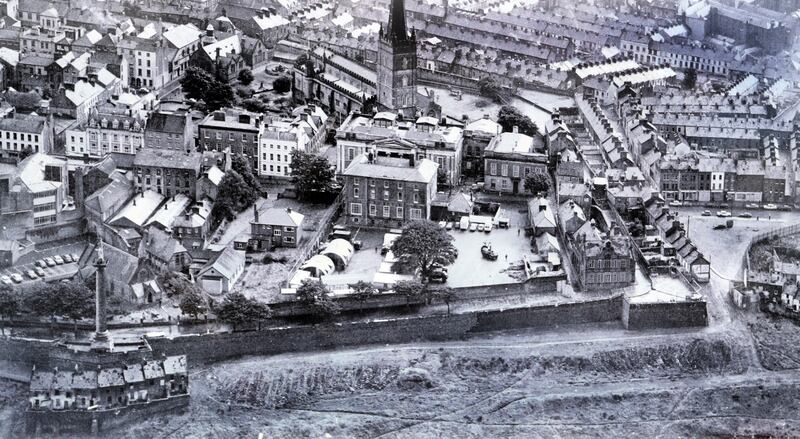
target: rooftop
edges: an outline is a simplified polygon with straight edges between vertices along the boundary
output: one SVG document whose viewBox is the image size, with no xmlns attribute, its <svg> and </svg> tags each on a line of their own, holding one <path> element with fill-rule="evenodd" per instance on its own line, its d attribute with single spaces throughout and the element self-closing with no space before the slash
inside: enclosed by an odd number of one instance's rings
<svg viewBox="0 0 800 439">
<path fill-rule="evenodd" d="M 373 178 L 379 178 L 400 181 L 405 181 L 423 183 L 427 184 L 436 179 L 438 166 L 435 162 L 427 159 L 417 159 L 415 165 L 411 167 L 409 159 L 386 157 L 378 156 L 371 164 L 366 154 L 363 154 L 352 161 L 343 174 L 347 176 Z"/>
</svg>

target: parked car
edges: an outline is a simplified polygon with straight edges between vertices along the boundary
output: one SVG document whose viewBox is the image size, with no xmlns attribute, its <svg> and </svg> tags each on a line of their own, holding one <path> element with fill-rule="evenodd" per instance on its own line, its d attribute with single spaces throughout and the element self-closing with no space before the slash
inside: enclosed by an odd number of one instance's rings
<svg viewBox="0 0 800 439">
<path fill-rule="evenodd" d="M 792 210 L 792 206 L 788 204 L 784 204 L 779 207 L 779 210 L 786 211 L 790 211 Z"/>
<path fill-rule="evenodd" d="M 475 232 L 477 230 L 478 226 L 478 224 L 476 223 L 472 223 L 471 225 L 470 223 L 469 230 L 471 232 Z"/>
<path fill-rule="evenodd" d="M 26 273 L 27 276 L 31 279 L 36 279 L 39 277 L 37 273 L 33 270 L 28 270 Z"/>
<path fill-rule="evenodd" d="M 763 209 L 768 210 L 777 210 L 778 208 L 778 206 L 774 204 L 770 203 L 769 204 L 765 204 L 763 207 Z"/>
<path fill-rule="evenodd" d="M 5 275 L 0 277 L 0 282 L 7 285 L 13 285 L 13 283 L 10 277 Z"/>
<path fill-rule="evenodd" d="M 43 278 L 45 277 L 45 273 L 43 269 L 39 267 L 36 267 L 35 266 L 34 271 L 39 277 Z"/>
<path fill-rule="evenodd" d="M 62 255 L 62 259 L 67 263 L 75 262 L 70 254 L 64 254 L 66 255 Z"/>
<path fill-rule="evenodd" d="M 754 216 L 750 213 L 748 212 L 745 212 L 738 214 L 738 217 L 743 218 L 751 218 Z"/>
<path fill-rule="evenodd" d="M 710 210 L 705 210 L 702 212 L 702 216 L 712 216 L 712 214 Z"/>
<path fill-rule="evenodd" d="M 745 205 L 745 208 L 750 209 L 758 209 L 759 207 L 759 205 L 754 203 L 749 203 Z"/>
<path fill-rule="evenodd" d="M 35 264 L 38 267 L 43 268 L 47 267 L 47 262 L 46 264 L 45 260 L 37 260 Z"/>
<path fill-rule="evenodd" d="M 477 231 L 482 232 L 484 231 L 484 224 L 480 223 L 478 224 L 477 225 Z"/>
<path fill-rule="evenodd" d="M 49 267 L 53 267 L 53 266 L 57 265 L 54 259 L 50 257 L 46 257 L 48 258 L 45 258 L 46 265 Z"/>
<path fill-rule="evenodd" d="M 484 232 L 486 233 L 490 233 L 492 230 L 493 226 L 490 224 L 485 224 L 484 227 Z"/>
<path fill-rule="evenodd" d="M 713 230 L 722 230 L 727 229 L 726 225 L 724 224 L 718 224 L 713 227 Z"/>
<path fill-rule="evenodd" d="M 64 261 L 62 257 L 58 255 L 57 255 L 53 257 L 53 261 L 54 260 L 56 264 L 60 265 L 64 264 Z"/>
<path fill-rule="evenodd" d="M 445 222 L 447 221 L 440 221 L 438 224 L 440 228 L 445 228 L 447 223 Z"/>
<path fill-rule="evenodd" d="M 468 230 L 470 226 L 469 217 L 465 216 L 461 217 L 461 218 L 459 222 L 459 229 L 464 231 Z"/>
<path fill-rule="evenodd" d="M 20 274 L 16 273 L 15 273 L 11 275 L 11 277 L 12 281 L 16 283 L 20 283 L 24 280 Z"/>
<path fill-rule="evenodd" d="M 446 226 L 445 227 L 446 230 L 452 230 L 454 226 L 454 223 L 452 222 L 447 222 Z"/>
<path fill-rule="evenodd" d="M 716 213 L 716 215 L 719 217 L 730 217 L 731 215 L 731 213 L 727 211 L 723 210 L 721 210 Z"/>
<path fill-rule="evenodd" d="M 679 207 L 683 206 L 683 203 L 677 200 L 674 200 L 670 202 L 669 205 L 675 207 Z"/>
</svg>

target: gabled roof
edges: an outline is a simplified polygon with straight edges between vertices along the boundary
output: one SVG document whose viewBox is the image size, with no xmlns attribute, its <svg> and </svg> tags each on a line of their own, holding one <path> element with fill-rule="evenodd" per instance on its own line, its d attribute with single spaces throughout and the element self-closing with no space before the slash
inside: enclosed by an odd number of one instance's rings
<svg viewBox="0 0 800 439">
<path fill-rule="evenodd" d="M 213 262 L 204 267 L 197 275 L 201 276 L 210 269 L 213 269 L 221 275 L 230 280 L 234 278 L 236 274 L 245 263 L 245 256 L 244 252 L 233 249 L 233 247 L 226 247 Z"/>
<path fill-rule="evenodd" d="M 289 210 L 274 208 L 267 208 L 258 212 L 258 221 L 253 223 L 268 225 L 287 227 L 299 227 L 303 220 L 304 216 L 297 212 Z"/>
<path fill-rule="evenodd" d="M 181 114 L 154 112 L 148 118 L 145 130 L 150 131 L 165 132 L 175 134 L 184 134 L 187 122 L 185 115 Z"/>
<path fill-rule="evenodd" d="M 202 32 L 195 26 L 191 24 L 181 24 L 168 30 L 161 35 L 175 48 L 180 49 L 200 39 Z"/>
</svg>

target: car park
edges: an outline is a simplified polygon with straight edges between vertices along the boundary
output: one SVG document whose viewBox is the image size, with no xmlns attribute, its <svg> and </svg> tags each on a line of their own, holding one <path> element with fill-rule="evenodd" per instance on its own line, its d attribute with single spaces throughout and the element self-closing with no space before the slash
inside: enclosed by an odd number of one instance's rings
<svg viewBox="0 0 800 439">
<path fill-rule="evenodd" d="M 62 257 L 58 255 L 57 255 L 53 257 L 53 261 L 54 260 L 56 264 L 61 265 L 65 264 L 64 263 L 64 261 Z"/>
<path fill-rule="evenodd" d="M 16 283 L 20 283 L 24 280 L 20 274 L 16 273 L 15 273 L 11 275 L 11 277 L 12 281 Z"/>
<path fill-rule="evenodd" d="M 712 215 L 711 211 L 707 210 L 705 210 L 702 212 L 702 216 L 712 216 Z"/>
<path fill-rule="evenodd" d="M 0 276 L 0 282 L 7 285 L 13 285 L 13 283 L 10 277 L 3 275 L 5 276 Z"/>
<path fill-rule="evenodd" d="M 56 265 L 57 265 L 54 259 L 50 257 L 46 258 L 45 259 L 46 264 L 48 267 L 52 267 Z"/>
<path fill-rule="evenodd" d="M 721 210 L 716 213 L 716 216 L 721 217 L 730 217 L 731 215 L 731 213 L 727 211 L 723 210 Z"/>
<path fill-rule="evenodd" d="M 27 277 L 33 280 L 34 279 L 36 279 L 40 276 L 33 270 L 28 270 L 26 273 Z"/>
<path fill-rule="evenodd" d="M 39 267 L 36 267 L 35 266 L 34 271 L 39 277 L 43 278 L 45 277 L 45 273 L 43 269 Z"/>
</svg>

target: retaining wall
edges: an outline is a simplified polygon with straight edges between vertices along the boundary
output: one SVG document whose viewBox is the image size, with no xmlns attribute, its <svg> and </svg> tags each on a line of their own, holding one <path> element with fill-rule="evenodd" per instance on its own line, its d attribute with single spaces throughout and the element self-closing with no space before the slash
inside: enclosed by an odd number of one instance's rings
<svg viewBox="0 0 800 439">
<path fill-rule="evenodd" d="M 626 298 L 623 303 L 621 319 L 625 328 L 638 330 L 643 329 L 687 327 L 707 326 L 708 322 L 707 305 L 705 301 L 670 302 L 656 303 L 632 303 Z"/>
</svg>

